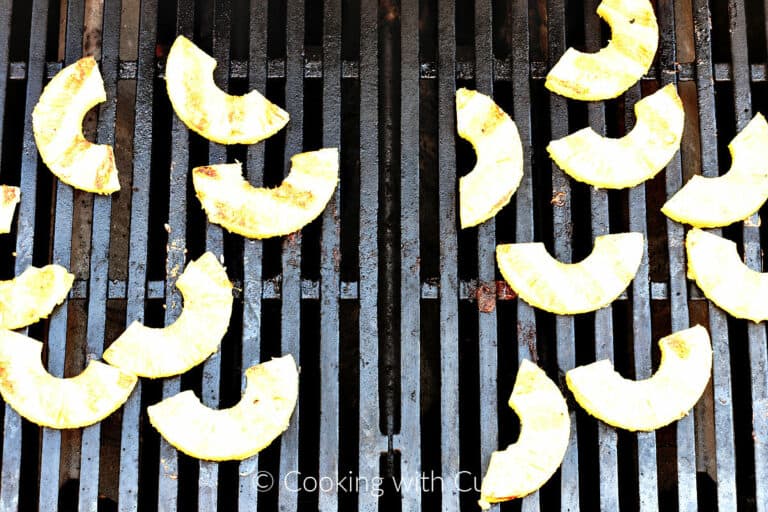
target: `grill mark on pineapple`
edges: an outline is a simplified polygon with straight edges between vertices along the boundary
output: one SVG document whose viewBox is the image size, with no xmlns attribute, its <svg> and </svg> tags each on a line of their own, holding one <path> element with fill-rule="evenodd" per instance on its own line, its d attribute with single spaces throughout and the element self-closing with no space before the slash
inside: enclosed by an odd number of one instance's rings
<svg viewBox="0 0 768 512">
<path fill-rule="evenodd" d="M 3 361 L 0 365 L 0 385 L 6 389 L 8 393 L 14 393 L 14 384 L 13 380 L 9 378 L 7 367 L 10 364 L 6 361 Z"/>
<path fill-rule="evenodd" d="M 485 122 L 481 125 L 480 131 L 482 135 L 486 135 L 496 130 L 496 129 L 505 119 L 505 114 L 498 106 L 498 105 L 493 104 L 489 110 L 488 114 L 485 118 Z"/>
<path fill-rule="evenodd" d="M 590 92 L 590 88 L 582 85 L 574 81 L 563 80 L 555 77 L 549 76 L 546 81 L 550 84 L 549 90 L 553 90 L 554 87 L 560 91 L 568 91 L 574 95 L 585 95 Z M 561 95 L 563 93 L 557 92 Z"/>
<path fill-rule="evenodd" d="M 213 179 L 219 179 L 219 175 L 216 169 L 211 166 L 203 166 L 205 167 L 200 167 L 195 170 L 196 173 L 209 177 Z"/>
<path fill-rule="evenodd" d="M 117 384 L 119 387 L 124 389 L 133 386 L 137 378 L 133 375 L 121 370 L 117 380 Z"/>
<path fill-rule="evenodd" d="M 18 197 L 18 193 L 17 188 L 13 187 L 3 186 L 3 205 L 7 205 L 13 203 Z"/>
<path fill-rule="evenodd" d="M 667 345 L 679 358 L 684 359 L 688 358 L 691 352 L 691 348 L 688 343 L 684 340 L 678 337 L 674 337 L 669 339 Z"/>
<path fill-rule="evenodd" d="M 230 132 L 234 132 L 234 127 L 242 116 L 238 114 L 235 104 L 230 104 L 227 110 L 227 119 L 229 124 Z"/>
<path fill-rule="evenodd" d="M 97 191 L 104 190 L 109 181 L 114 165 L 113 155 L 111 151 L 107 151 L 107 158 L 101 161 L 96 171 L 94 187 Z"/>
<path fill-rule="evenodd" d="M 311 191 L 299 189 L 288 182 L 284 181 L 282 185 L 275 189 L 275 199 L 294 204 L 303 209 L 307 209 L 313 201 L 314 195 Z"/>
<path fill-rule="evenodd" d="M 73 71 L 71 79 L 63 82 L 63 93 L 61 97 L 67 97 L 80 90 L 83 84 L 88 78 L 94 70 L 96 66 L 96 61 L 92 58 L 85 58 L 76 62 L 72 69 Z"/>
</svg>

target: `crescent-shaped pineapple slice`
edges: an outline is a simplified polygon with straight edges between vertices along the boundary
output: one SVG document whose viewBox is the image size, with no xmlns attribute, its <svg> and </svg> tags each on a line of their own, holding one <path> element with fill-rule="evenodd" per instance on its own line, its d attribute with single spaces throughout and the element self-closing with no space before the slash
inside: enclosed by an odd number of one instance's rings
<svg viewBox="0 0 768 512">
<path fill-rule="evenodd" d="M 134 321 L 105 351 L 103 357 L 108 363 L 142 377 L 158 378 L 181 374 L 202 362 L 216 352 L 228 327 L 233 303 L 232 287 L 225 270 L 213 253 L 208 252 L 188 265 L 175 284 L 184 298 L 183 310 L 175 322 L 164 328 L 151 328 Z"/>
<path fill-rule="evenodd" d="M 83 119 L 87 112 L 96 105 L 106 101 L 106 94 L 96 60 L 92 57 L 85 57 L 61 70 L 44 89 L 32 115 L 34 137 L 42 159 L 54 175 L 63 182 L 81 190 L 102 194 L 110 194 L 120 189 L 112 146 L 95 144 L 85 139 L 82 129 Z"/>
<path fill-rule="evenodd" d="M 0 185 L 0 234 L 10 233 L 13 216 L 20 199 L 20 189 L 17 187 L 4 185 Z"/>
<path fill-rule="evenodd" d="M 462 228 L 472 227 L 481 223 L 496 215 L 510 200 L 519 185 L 523 175 L 523 157 L 522 146 L 516 126 L 506 113 L 489 97 L 475 91 L 463 88 L 456 91 L 457 129 L 459 136 L 471 142 L 478 158 L 474 170 L 459 179 L 460 199 L 460 218 Z"/>
<path fill-rule="evenodd" d="M 721 176 L 710 178 L 695 175 L 673 196 L 662 206 L 662 212 L 675 221 L 703 228 L 724 226 L 747 218 L 759 210 L 768 197 L 768 166 L 764 153 L 768 145 L 768 124 L 762 114 L 758 113 L 737 136 L 733 138 L 729 145 L 732 162 L 730 170 Z"/>
<path fill-rule="evenodd" d="M 746 266 L 738 254 L 736 244 L 728 239 L 694 228 L 687 233 L 686 244 L 688 267 L 688 277 L 694 280 L 705 296 L 726 312 L 735 317 L 760 322 L 768 319 L 768 274 L 755 271 Z"/>
<path fill-rule="evenodd" d="M 638 270 L 644 249 L 644 239 L 641 233 L 622 233 L 596 237 L 592 253 L 581 262 L 570 264 L 562 263 L 551 257 L 543 243 L 516 243 L 497 246 L 496 253 L 499 268 L 506 281 L 521 298 L 533 306 L 557 314 L 575 314 L 593 311 L 606 306 L 616 299 L 632 280 Z"/>
<path fill-rule="evenodd" d="M 271 136 L 285 126 L 289 119 L 288 113 L 269 101 L 256 90 L 250 92 L 242 96 L 232 96 L 222 91 L 214 82 L 213 72 L 217 65 L 216 60 L 204 52 L 184 36 L 178 36 L 171 48 L 167 58 L 165 74 L 168 94 L 176 114 L 188 127 L 207 139 L 223 144 L 253 144 Z"/>
<path fill-rule="evenodd" d="M 105 418 L 120 407 L 128 398 L 137 381 L 137 377 L 131 374 L 97 361 L 90 361 L 83 372 L 73 378 L 57 378 L 48 373 L 42 364 L 41 358 L 43 343 L 12 331 L 0 330 L 0 393 L 5 401 L 23 417 L 39 425 L 57 429 L 78 428 L 93 424 Z"/>
<path fill-rule="evenodd" d="M 617 97 L 639 80 L 649 70 L 657 50 L 659 33 L 655 15 L 650 0 L 602 0 L 597 9 L 597 13 L 611 28 L 612 36 L 607 46 L 595 53 L 584 53 L 569 47 L 564 54 L 548 74 L 545 83 L 546 88 L 553 92 L 572 99 L 586 101 L 598 101 Z"/>
<path fill-rule="evenodd" d="M 220 225 L 229 231 L 250 238 L 265 238 L 289 234 L 299 230 L 320 215 L 333 194 L 339 179 L 338 152 L 337 148 L 327 148 L 316 151 L 297 154 L 291 158 L 292 168 L 280 186 L 271 189 L 251 186 L 243 177 L 240 164 L 222 164 L 193 168 L 193 182 L 196 194 L 211 223 Z"/>
<path fill-rule="evenodd" d="M 589 127 L 550 143 L 547 148 L 550 156 L 564 171 L 576 180 L 601 188 L 620 189 L 634 186 L 652 178 L 668 164 L 680 146 L 684 124 L 684 109 L 674 84 L 670 84 L 635 104 L 636 124 L 628 134 L 620 138 L 609 138 L 599 135 Z"/>
<path fill-rule="evenodd" d="M 638 381 L 626 379 L 617 373 L 609 360 L 602 360 L 572 369 L 566 373 L 566 381 L 576 400 L 589 414 L 610 425 L 632 431 L 652 431 L 676 421 L 685 416 L 700 398 L 710 378 L 712 363 L 712 351 L 709 335 L 704 327 L 697 326 L 668 335 L 660 340 L 661 360 L 658 370 L 651 378 Z"/>
<path fill-rule="evenodd" d="M 520 366 L 508 404 L 520 418 L 520 433 L 517 442 L 508 446 L 505 450 L 494 452 L 491 457 L 488 469 L 481 486 L 480 506 L 484 509 L 490 508 L 490 504 L 522 497 L 534 492 L 547 482 L 561 464 L 568 445 L 570 433 L 570 420 L 565 399 L 555 383 L 538 366 L 524 359 Z"/>
<path fill-rule="evenodd" d="M 245 373 L 246 387 L 241 399 L 236 405 L 228 409 L 216 410 L 205 407 L 190 389 L 151 406 L 147 410 L 151 423 L 169 443 L 181 451 L 193 457 L 211 461 L 241 460 L 254 455 L 266 447 L 287 428 L 298 397 L 298 372 L 293 358 L 289 355 L 248 368 Z"/>
<path fill-rule="evenodd" d="M 64 301 L 74 281 L 74 275 L 70 273 L 63 267 L 53 264 L 41 268 L 29 267 L 18 276 L 11 280 L 0 281 L 0 329 L 18 329 L 35 323 L 42 319 L 47 318 L 56 306 Z"/>
</svg>

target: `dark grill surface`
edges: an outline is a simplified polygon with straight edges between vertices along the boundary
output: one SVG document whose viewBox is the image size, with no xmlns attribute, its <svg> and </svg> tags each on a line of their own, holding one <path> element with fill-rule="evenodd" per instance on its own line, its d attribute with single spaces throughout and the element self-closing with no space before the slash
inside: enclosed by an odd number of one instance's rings
<svg viewBox="0 0 768 512">
<path fill-rule="evenodd" d="M 661 36 L 657 59 L 650 73 L 618 100 L 589 104 L 569 101 L 545 91 L 542 78 L 568 46 L 595 52 L 610 34 L 594 13 L 599 0 L 416 1 L 370 0 L 280 1 L 0 0 L 0 183 L 21 185 L 22 200 L 13 234 L 0 237 L 0 279 L 9 279 L 31 264 L 62 263 L 78 276 L 68 302 L 27 334 L 47 342 L 46 365 L 55 376 L 75 376 L 135 319 L 156 327 L 174 321 L 183 305 L 174 283 L 175 270 L 207 250 L 222 254 L 237 291 L 232 323 L 219 354 L 181 378 L 141 382 L 125 407 L 98 425 L 75 431 L 40 430 L 4 406 L 0 510 L 428 510 L 475 510 L 480 482 L 491 452 L 515 440 L 520 426 L 506 404 L 520 359 L 531 358 L 562 384 L 566 370 L 607 356 L 627 378 L 648 378 L 658 364 L 657 338 L 699 322 L 710 328 L 715 356 L 712 384 L 690 416 L 653 434 L 632 434 L 603 426 L 571 403 L 573 436 L 561 470 L 536 495 L 502 506 L 501 510 L 768 510 L 768 361 L 765 326 L 734 320 L 712 305 L 685 279 L 684 227 L 665 218 L 658 209 L 692 174 L 719 175 L 731 166 L 726 144 L 759 110 L 768 113 L 767 3 L 754 0 L 655 0 Z M 145 407 L 185 389 L 194 389 L 209 407 L 228 407 L 239 401 L 244 367 L 289 352 L 302 366 L 300 400 L 288 432 L 259 456 L 241 463 L 203 463 L 175 452 L 148 424 Z M 293 153 L 330 146 L 341 148 L 341 184 L 324 215 L 298 234 L 270 241 L 245 241 L 207 223 L 189 179 L 192 166 L 240 160 L 252 184 L 278 185 Z M 646 233 L 649 247 L 633 285 L 614 305 L 592 314 L 566 318 L 537 311 L 511 296 L 495 268 L 496 243 L 542 241 L 562 261 L 578 261 L 590 252 L 595 235 L 629 230 Z M 634 123 L 633 104 L 667 83 L 677 83 L 688 118 L 681 151 L 658 178 L 627 191 L 598 191 L 569 179 L 546 157 L 546 143 L 588 125 L 608 136 L 622 136 Z M 59 69 L 86 54 L 99 58 L 109 100 L 86 117 L 85 132 L 90 139 L 115 145 L 122 190 L 111 197 L 95 197 L 58 184 L 39 159 L 32 134 L 31 112 L 44 85 Z M 288 127 L 265 143 L 246 147 L 211 144 L 189 131 L 172 113 L 163 78 L 164 57 L 177 34 L 185 34 L 217 58 L 216 83 L 235 94 L 258 88 L 292 115 Z M 473 150 L 455 134 L 454 90 L 462 85 L 490 94 L 516 121 L 525 149 L 525 178 L 509 206 L 481 227 L 462 231 L 457 228 L 457 179 L 474 166 Z M 762 268 L 761 238 L 768 236 L 757 217 L 722 232 L 738 243 L 750 267 Z"/>
</svg>

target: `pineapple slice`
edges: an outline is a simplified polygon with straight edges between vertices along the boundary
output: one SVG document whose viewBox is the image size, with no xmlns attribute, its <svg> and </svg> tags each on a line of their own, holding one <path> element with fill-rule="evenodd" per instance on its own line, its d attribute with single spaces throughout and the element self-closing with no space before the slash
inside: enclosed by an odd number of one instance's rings
<svg viewBox="0 0 768 512">
<path fill-rule="evenodd" d="M 560 262 L 550 256 L 543 243 L 516 243 L 497 246 L 496 253 L 499 268 L 506 281 L 521 298 L 533 306 L 557 314 L 575 314 L 593 311 L 606 306 L 616 299 L 633 279 L 639 267 L 644 249 L 644 241 L 642 233 L 622 233 L 596 237 L 592 253 L 580 263 L 568 264 Z"/>
<path fill-rule="evenodd" d="M 673 84 L 670 84 L 635 104 L 637 122 L 633 130 L 622 138 L 614 139 L 603 137 L 588 127 L 561 139 L 552 141 L 547 148 L 551 158 L 568 174 L 576 180 L 601 188 L 618 189 L 632 187 L 652 178 L 668 164 L 680 146 L 684 123 L 684 112 L 682 103 Z"/>
<path fill-rule="evenodd" d="M 0 185 L 0 234 L 5 234 L 10 233 L 13 216 L 20 199 L 20 189 L 17 187 L 4 185 Z"/>
<path fill-rule="evenodd" d="M 617 97 L 639 80 L 649 69 L 654 59 L 658 44 L 658 26 L 651 2 L 647 0 L 602 0 L 597 9 L 597 14 L 607 22 L 611 29 L 612 36 L 607 46 L 595 53 L 584 53 L 569 47 L 547 76 L 545 86 L 551 91 L 572 99 L 586 101 L 598 101 Z"/>
<path fill-rule="evenodd" d="M 253 144 L 271 136 L 283 128 L 289 119 L 288 113 L 269 101 L 256 90 L 242 96 L 232 96 L 222 91 L 214 82 L 213 73 L 218 63 L 184 36 L 178 36 L 171 48 L 167 59 L 165 75 L 168 94 L 174 109 L 178 116 L 188 127 L 207 139 L 223 144 Z"/>
<path fill-rule="evenodd" d="M 36 323 L 41 319 L 47 318 L 56 306 L 64 301 L 74 281 L 74 275 L 68 272 L 65 268 L 54 264 L 40 268 L 30 267 L 12 280 L 0 281 L 0 329 L 18 329 Z"/>
<path fill-rule="evenodd" d="M 78 189 L 101 194 L 110 194 L 120 189 L 112 146 L 95 144 L 85 139 L 82 130 L 83 118 L 92 107 L 106 101 L 106 94 L 96 60 L 92 57 L 85 57 L 66 67 L 53 78 L 43 91 L 32 115 L 34 138 L 43 161 L 59 180 Z"/>
<path fill-rule="evenodd" d="M 735 243 L 719 236 L 694 228 L 687 233 L 686 244 L 688 267 L 688 277 L 694 280 L 705 296 L 726 312 L 735 317 L 760 322 L 768 319 L 768 273 L 761 273 L 747 267 L 739 256 Z"/>
<path fill-rule="evenodd" d="M 248 368 L 245 373 L 246 387 L 239 403 L 228 409 L 214 410 L 204 406 L 191 390 L 185 391 L 147 408 L 151 423 L 169 443 L 181 451 L 193 457 L 211 461 L 241 460 L 254 455 L 266 447 L 287 428 L 298 397 L 298 373 L 293 357 L 289 355 Z"/>
<path fill-rule="evenodd" d="M 39 425 L 59 429 L 79 428 L 96 423 L 105 418 L 120 407 L 128 398 L 137 381 L 137 377 L 100 362 L 90 361 L 83 373 L 71 378 L 56 378 L 47 372 L 41 361 L 43 347 L 42 343 L 12 331 L 0 330 L 0 393 L 5 401 L 23 417 Z"/>
<path fill-rule="evenodd" d="M 768 144 L 768 124 L 762 114 L 758 113 L 738 135 L 728 144 L 732 162 L 730 170 L 722 176 L 710 178 L 695 175 L 673 196 L 664 205 L 661 210 L 667 216 L 675 221 L 703 228 L 725 226 L 747 218 L 758 210 L 768 198 L 768 167 L 763 154 Z"/>
<path fill-rule="evenodd" d="M 522 497 L 534 492 L 548 481 L 560 465 L 566 452 L 570 435 L 570 420 L 565 400 L 557 386 L 539 367 L 527 360 L 522 360 L 508 404 L 520 417 L 520 433 L 517 442 L 508 446 L 504 451 L 497 451 L 492 454 L 487 472 L 482 482 L 479 504 L 482 509 L 490 509 L 490 504 Z"/>
<path fill-rule="evenodd" d="M 190 263 L 175 284 L 184 298 L 184 308 L 177 320 L 166 328 L 149 328 L 135 321 L 110 346 L 103 354 L 104 361 L 141 377 L 158 378 L 181 374 L 202 362 L 218 350 L 219 345 L 228 327 L 233 303 L 232 287 L 225 270 L 213 253 L 208 252 L 197 260 Z"/>
<path fill-rule="evenodd" d="M 661 362 L 657 371 L 651 378 L 638 381 L 625 379 L 615 371 L 609 359 L 572 369 L 566 373 L 566 381 L 576 400 L 589 414 L 610 425 L 632 431 L 651 431 L 667 425 L 684 417 L 700 398 L 709 380 L 712 366 L 712 352 L 709 335 L 704 327 L 698 325 L 662 338 L 659 342 L 661 350 Z"/>
<path fill-rule="evenodd" d="M 477 162 L 473 170 L 459 179 L 460 199 L 460 219 L 462 228 L 472 227 L 481 223 L 496 215 L 510 200 L 520 183 L 523 175 L 523 154 L 521 141 L 515 124 L 503 110 L 489 97 L 475 91 L 462 88 L 456 92 L 457 128 L 459 136 L 471 142 L 477 154 Z"/>
<path fill-rule="evenodd" d="M 327 148 L 316 151 L 297 154 L 291 158 L 292 168 L 280 186 L 274 189 L 253 187 L 242 177 L 240 164 L 225 164 L 200 167 L 193 169 L 193 182 L 197 196 L 207 214 L 209 221 L 237 234 L 250 238 L 265 238 L 289 234 L 299 230 L 320 215 L 333 194 L 338 182 L 339 172 L 337 148 Z"/>
</svg>

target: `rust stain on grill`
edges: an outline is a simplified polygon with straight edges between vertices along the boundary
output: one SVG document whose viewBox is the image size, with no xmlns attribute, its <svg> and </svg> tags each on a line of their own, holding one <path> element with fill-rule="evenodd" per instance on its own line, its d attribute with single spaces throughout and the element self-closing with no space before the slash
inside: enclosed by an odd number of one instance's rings
<svg viewBox="0 0 768 512">
<path fill-rule="evenodd" d="M 566 193 L 562 191 L 558 191 L 560 192 L 555 193 L 550 202 L 553 206 L 560 207 L 564 206 L 566 203 Z"/>
<path fill-rule="evenodd" d="M 496 295 L 499 300 L 513 300 L 517 298 L 518 294 L 510 287 L 506 281 L 502 280 L 496 280 Z"/>
<path fill-rule="evenodd" d="M 475 291 L 475 297 L 477 301 L 477 306 L 479 311 L 485 313 L 489 313 L 494 311 L 496 307 L 496 287 L 491 283 L 481 283 Z"/>
<path fill-rule="evenodd" d="M 333 254 L 334 270 L 335 272 L 339 272 L 341 263 L 341 253 L 339 248 L 338 247 L 334 247 L 332 252 Z"/>
</svg>

